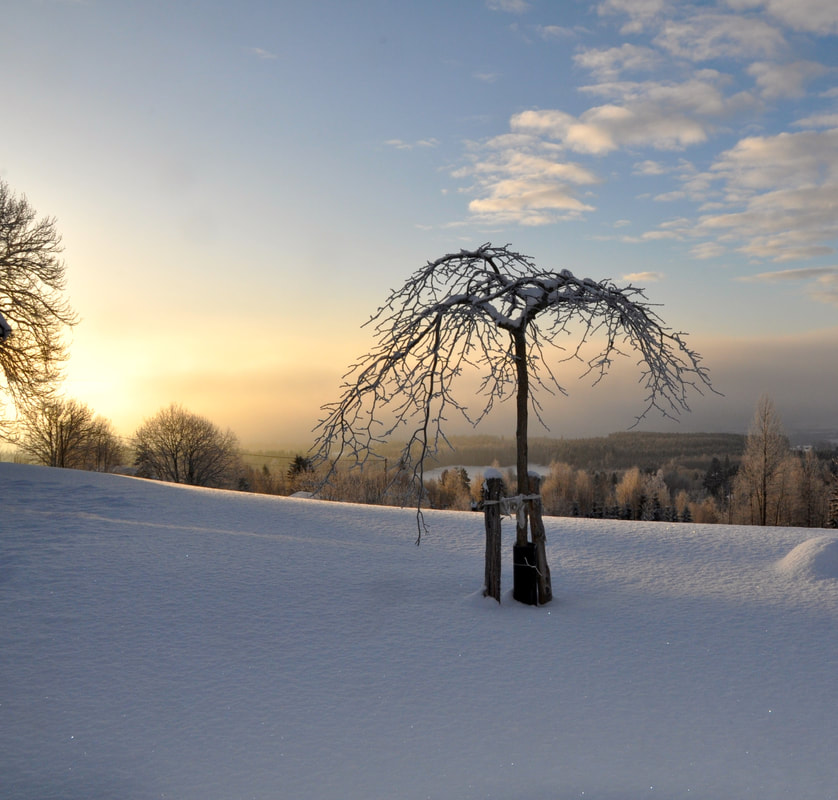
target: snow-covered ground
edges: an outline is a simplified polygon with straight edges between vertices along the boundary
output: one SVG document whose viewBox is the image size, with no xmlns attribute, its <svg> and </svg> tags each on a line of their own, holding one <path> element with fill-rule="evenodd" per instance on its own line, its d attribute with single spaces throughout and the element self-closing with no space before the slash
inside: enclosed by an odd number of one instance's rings
<svg viewBox="0 0 838 800">
<path fill-rule="evenodd" d="M 414 514 L 403 510 L 192 489 L 120 477 L 0 463 L 0 798 L 33 800 L 214 800 L 298 798 L 484 798 L 544 800 L 704 799 L 821 800 L 838 797 L 838 535 L 830 531 L 556 519 L 546 520 L 556 600 L 543 608 L 522 607 L 510 599 L 512 524 L 505 528 L 504 604 L 481 598 L 483 527 L 478 513 L 429 512 L 430 531 L 417 549 Z"/>
</svg>

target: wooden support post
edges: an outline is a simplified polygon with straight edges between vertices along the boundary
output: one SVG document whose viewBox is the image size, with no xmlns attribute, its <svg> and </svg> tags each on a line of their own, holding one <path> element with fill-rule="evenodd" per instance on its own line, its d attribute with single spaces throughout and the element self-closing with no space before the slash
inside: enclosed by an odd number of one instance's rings
<svg viewBox="0 0 838 800">
<path fill-rule="evenodd" d="M 542 605 L 552 601 L 552 588 L 550 571 L 546 555 L 546 534 L 542 516 L 542 504 L 540 493 L 541 477 L 533 473 L 529 473 L 529 495 L 537 495 L 537 498 L 530 501 L 530 527 L 533 543 L 535 547 L 538 594 L 538 604 Z"/>
<path fill-rule="evenodd" d="M 483 491 L 486 538 L 484 596 L 490 596 L 501 603 L 501 510 L 499 501 L 502 493 L 503 480 L 499 477 L 486 478 Z"/>
</svg>

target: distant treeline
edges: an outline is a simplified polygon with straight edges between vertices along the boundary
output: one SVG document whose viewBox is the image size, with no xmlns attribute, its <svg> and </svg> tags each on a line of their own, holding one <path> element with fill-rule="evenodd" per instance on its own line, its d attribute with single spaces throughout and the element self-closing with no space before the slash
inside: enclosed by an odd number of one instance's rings
<svg viewBox="0 0 838 800">
<path fill-rule="evenodd" d="M 658 469 L 673 461 L 684 468 L 708 470 L 714 458 L 724 460 L 726 456 L 732 464 L 738 463 L 744 451 L 746 439 L 745 435 L 720 433 L 684 433 L 618 432 L 606 436 L 575 439 L 534 438 L 529 440 L 529 463 L 547 466 L 555 462 L 567 464 L 577 469 L 596 470 L 624 470 L 637 467 L 645 471 Z M 514 464 L 516 459 L 514 438 L 491 436 L 462 436 L 449 438 L 454 450 L 444 448 L 435 459 L 434 466 Z M 398 459 L 400 446 L 393 445 L 381 453 L 389 458 Z"/>
</svg>

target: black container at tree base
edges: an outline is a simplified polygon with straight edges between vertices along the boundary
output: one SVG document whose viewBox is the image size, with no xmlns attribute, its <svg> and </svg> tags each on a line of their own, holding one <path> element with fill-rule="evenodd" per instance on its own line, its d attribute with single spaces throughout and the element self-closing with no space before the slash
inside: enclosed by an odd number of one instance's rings
<svg viewBox="0 0 838 800">
<path fill-rule="evenodd" d="M 524 604 L 533 605 L 538 605 L 538 592 L 535 543 L 528 542 L 523 545 L 513 545 L 513 599 Z"/>
</svg>

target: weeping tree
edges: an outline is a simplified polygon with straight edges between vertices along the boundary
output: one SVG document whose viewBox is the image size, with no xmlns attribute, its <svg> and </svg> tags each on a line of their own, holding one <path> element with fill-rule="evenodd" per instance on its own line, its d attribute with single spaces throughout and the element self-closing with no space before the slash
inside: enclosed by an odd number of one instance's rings
<svg viewBox="0 0 838 800">
<path fill-rule="evenodd" d="M 556 272 L 539 269 L 530 257 L 487 243 L 474 250 L 462 250 L 427 263 L 392 294 L 366 324 L 372 326 L 377 344 L 345 374 L 339 401 L 323 406 L 312 461 L 327 465 L 324 481 L 330 480 L 341 459 L 360 466 L 375 457 L 375 448 L 404 429 L 407 433 L 398 468 L 402 482 L 407 474 L 419 500 L 417 511 L 418 543 L 424 528 L 421 505 L 425 463 L 447 442 L 443 428 L 452 411 L 476 426 L 499 402 L 514 398 L 516 411 L 517 491 L 521 499 L 529 496 L 528 433 L 530 410 L 543 423 L 538 390 L 566 394 L 551 365 L 574 360 L 581 364 L 582 377 L 591 375 L 595 384 L 607 374 L 614 359 L 631 351 L 639 355 L 640 380 L 646 392 L 645 403 L 637 417 L 638 422 L 654 409 L 671 418 L 688 409 L 688 392 L 711 387 L 708 373 L 680 334 L 665 326 L 640 288 L 578 278 L 566 270 Z M 459 377 L 473 369 L 480 375 L 477 410 L 470 410 L 454 391 Z M 529 515 L 517 514 L 516 544 L 528 542 Z M 588 344 L 598 342 L 591 356 Z"/>
</svg>

